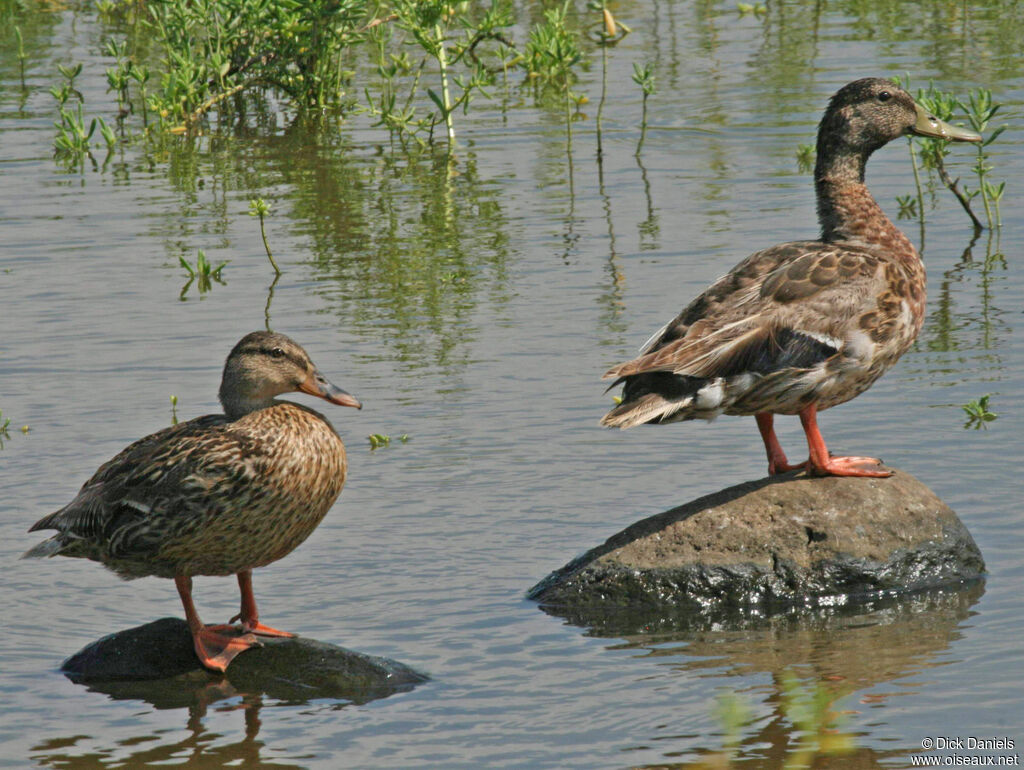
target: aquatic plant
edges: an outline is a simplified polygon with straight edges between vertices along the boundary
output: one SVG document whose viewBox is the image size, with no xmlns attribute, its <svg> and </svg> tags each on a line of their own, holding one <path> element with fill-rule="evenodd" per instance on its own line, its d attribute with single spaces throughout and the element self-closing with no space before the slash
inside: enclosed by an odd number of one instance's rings
<svg viewBox="0 0 1024 770">
<path fill-rule="evenodd" d="M 4 445 L 4 441 L 10 439 L 8 428 L 11 422 L 9 418 L 4 418 L 2 410 L 0 410 L 0 449 L 3 449 Z"/>
<path fill-rule="evenodd" d="M 169 2 L 146 4 L 147 26 L 153 31 L 162 62 L 158 89 L 149 98 L 149 105 L 160 117 L 162 123 L 179 132 L 191 131 L 210 110 L 232 96 L 253 89 L 270 88 L 304 110 L 338 110 L 352 100 L 347 88 L 351 73 L 344 63 L 347 48 L 362 39 L 361 23 L 367 12 L 367 0 L 313 0 L 303 3 L 283 3 L 270 0 L 190 0 Z"/>
<path fill-rule="evenodd" d="M 180 292 L 180 297 L 183 301 L 186 294 L 193 281 L 197 281 L 197 287 L 201 295 L 212 288 L 212 280 L 224 284 L 221 273 L 228 261 L 221 262 L 217 267 L 213 267 L 207 258 L 203 250 L 199 248 L 194 268 L 183 256 L 179 256 L 179 263 L 187 272 L 190 277 Z"/>
<path fill-rule="evenodd" d="M 953 179 L 946 166 L 945 160 L 950 151 L 948 140 L 920 137 L 908 137 L 916 185 L 918 218 L 924 225 L 925 215 L 924 196 L 914 147 L 916 142 L 921 149 L 921 160 L 925 169 L 934 170 L 944 186 L 952 192 L 971 220 L 976 230 L 997 228 L 1001 226 L 1000 202 L 1005 190 L 1005 181 L 997 184 L 989 180 L 988 175 L 992 170 L 987 149 L 1005 130 L 1005 125 L 991 131 L 976 147 L 978 155 L 973 169 L 978 179 L 978 189 L 971 189 L 965 184 L 961 187 L 959 178 Z M 951 121 L 959 110 L 966 118 L 974 130 L 983 135 L 1003 105 L 994 102 L 990 90 L 981 88 L 970 91 L 966 100 L 960 99 L 953 94 L 936 89 L 932 82 L 927 88 L 917 90 L 916 101 L 941 120 Z M 971 203 L 979 195 L 985 210 L 987 226 L 974 212 Z M 910 76 L 892 78 L 896 83 L 909 90 Z"/>
<path fill-rule="evenodd" d="M 903 219 L 917 219 L 919 215 L 919 208 L 918 210 L 919 199 L 911 195 L 896 196 L 896 201 L 899 207 L 898 218 Z"/>
<path fill-rule="evenodd" d="M 631 79 L 641 88 L 642 95 L 641 120 L 641 133 L 634 156 L 640 155 L 645 138 L 648 125 L 648 98 L 656 92 L 655 77 L 650 63 L 639 64 L 634 62 Z"/>
<path fill-rule="evenodd" d="M 524 53 L 524 63 L 531 78 L 561 94 L 563 102 L 568 145 L 572 140 L 572 106 L 583 102 L 583 97 L 574 93 L 571 87 L 575 80 L 574 66 L 583 59 L 577 33 L 568 26 L 567 17 L 570 2 L 566 0 L 564 4 L 544 11 L 544 20 L 531 29 Z"/>
<path fill-rule="evenodd" d="M 261 237 L 269 260 L 275 272 L 275 276 L 280 276 L 281 272 L 271 252 L 268 242 L 266 234 L 264 221 L 265 215 L 269 213 L 269 206 L 262 198 L 250 199 L 248 214 L 259 218 Z"/>
<path fill-rule="evenodd" d="M 1003 181 L 997 185 L 987 180 L 988 175 L 993 169 L 986 150 L 1006 129 L 1005 125 L 994 129 L 977 146 L 978 157 L 973 170 L 978 175 L 979 189 L 973 193 L 969 193 L 965 184 L 965 193 L 972 197 L 980 193 L 985 209 L 988 228 L 1001 227 L 1001 216 L 999 205 L 1007 182 Z M 973 129 L 983 136 L 990 122 L 1003 105 L 993 102 L 991 90 L 980 88 L 968 93 L 968 102 L 957 100 L 957 104 L 967 117 Z"/>
<path fill-rule="evenodd" d="M 16 40 L 17 46 L 17 50 L 16 54 L 19 62 L 20 80 L 22 92 L 26 90 L 25 73 L 25 63 L 27 56 L 24 49 L 22 32 L 19 26 L 14 26 L 13 30 Z"/>
<path fill-rule="evenodd" d="M 53 123 L 58 132 L 54 140 L 55 156 L 70 165 L 80 167 L 87 156 L 95 162 L 92 154 L 93 145 L 91 140 L 98 127 L 105 143 L 109 155 L 116 144 L 116 137 L 102 117 L 93 117 L 87 127 L 84 112 L 84 100 L 81 93 L 74 87 L 74 81 L 82 71 L 82 63 L 69 66 L 57 65 L 58 70 L 64 79 L 62 83 L 49 89 L 51 95 L 57 100 L 60 123 Z M 77 98 L 77 105 L 72 109 L 67 106 L 72 97 Z"/>
<path fill-rule="evenodd" d="M 371 451 L 383 447 L 390 446 L 392 439 L 390 435 L 376 433 L 368 435 Z M 407 434 L 401 434 L 397 439 L 402 443 L 407 443 L 411 437 Z"/>
<path fill-rule="evenodd" d="M 170 397 L 170 401 L 172 409 L 171 414 L 172 425 L 177 425 L 179 421 L 176 409 L 178 401 L 177 395 L 172 394 Z"/>
<path fill-rule="evenodd" d="M 459 109 L 466 113 L 472 100 L 478 95 L 490 98 L 488 88 L 494 84 L 497 70 L 488 67 L 481 57 L 485 41 L 497 43 L 502 72 L 507 73 L 508 61 L 507 52 L 515 52 L 506 30 L 514 21 L 511 4 L 506 0 L 492 0 L 485 9 L 473 9 L 467 4 L 452 5 L 448 0 L 395 0 L 388 9 L 391 13 L 377 18 L 368 26 L 378 72 L 382 78 L 382 88 L 379 98 L 375 99 L 368 88 L 364 89 L 367 110 L 378 119 L 377 123 L 403 138 L 423 133 L 432 138 L 435 127 L 443 124 L 450 154 L 454 147 L 456 138 L 454 116 Z M 437 71 L 439 90 L 426 86 L 425 94 L 435 109 L 422 116 L 418 113 L 416 103 L 427 64 L 432 61 Z M 412 77 L 408 95 L 400 106 L 398 100 L 398 78 Z M 418 64 L 414 64 L 407 49 L 414 47 L 425 55 Z"/>
<path fill-rule="evenodd" d="M 990 394 L 986 394 L 978 399 L 970 401 L 960 407 L 968 417 L 963 428 L 987 429 L 987 423 L 993 421 L 998 417 L 997 413 L 992 412 L 988 409 Z"/>
<path fill-rule="evenodd" d="M 797 148 L 796 157 L 798 170 L 802 173 L 810 173 L 814 169 L 816 154 L 816 150 L 814 144 L 800 144 Z"/>
</svg>

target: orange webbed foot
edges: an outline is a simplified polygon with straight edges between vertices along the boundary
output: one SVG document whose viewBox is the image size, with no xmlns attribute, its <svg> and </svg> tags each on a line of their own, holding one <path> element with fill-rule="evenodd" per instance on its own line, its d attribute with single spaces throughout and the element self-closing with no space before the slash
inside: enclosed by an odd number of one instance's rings
<svg viewBox="0 0 1024 770">
<path fill-rule="evenodd" d="M 882 478 L 893 476 L 893 471 L 882 468 L 882 461 L 876 458 L 855 456 L 843 456 L 839 457 L 829 456 L 825 463 L 815 464 L 808 460 L 810 472 L 816 475 L 827 476 L 863 477 Z"/>
<path fill-rule="evenodd" d="M 240 613 L 230 619 L 229 623 L 233 623 L 237 621 L 242 619 L 242 627 L 245 632 L 261 636 L 285 638 L 294 638 L 296 634 L 289 632 L 276 629 L 259 623 L 258 620 L 248 619 L 243 620 Z"/>
<path fill-rule="evenodd" d="M 251 648 L 263 646 L 254 634 L 230 625 L 210 625 L 202 628 L 193 638 L 195 653 L 205 667 L 222 673 L 236 656 Z"/>
</svg>

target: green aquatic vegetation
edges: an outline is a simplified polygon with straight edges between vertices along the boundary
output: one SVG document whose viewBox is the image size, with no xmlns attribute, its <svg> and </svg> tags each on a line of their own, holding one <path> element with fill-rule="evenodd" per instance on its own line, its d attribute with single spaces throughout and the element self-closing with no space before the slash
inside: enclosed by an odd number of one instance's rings
<svg viewBox="0 0 1024 770">
<path fill-rule="evenodd" d="M 986 150 L 1006 129 L 1005 125 L 994 129 L 976 147 L 978 156 L 973 171 L 977 174 L 979 189 L 971 194 L 965 184 L 965 193 L 971 197 L 980 194 L 986 214 L 988 228 L 1001 227 L 1001 216 L 999 205 L 1005 189 L 1005 180 L 998 184 L 988 181 L 988 175 L 994 168 L 989 162 L 989 156 Z M 957 104 L 967 117 L 973 130 L 983 135 L 1002 105 L 993 102 L 991 90 L 980 88 L 969 92 L 967 102 L 957 99 Z"/>
<path fill-rule="evenodd" d="M 269 260 L 275 272 L 275 276 L 280 276 L 281 272 L 273 256 L 267 239 L 264 220 L 270 209 L 267 203 L 262 198 L 250 199 L 248 214 L 259 218 L 261 237 Z"/>
<path fill-rule="evenodd" d="M 647 62 L 642 65 L 634 62 L 633 67 L 632 81 L 640 87 L 642 94 L 641 117 L 641 133 L 634 156 L 639 157 L 646 135 L 648 124 L 648 98 L 656 93 L 656 84 L 651 63 Z"/>
<path fill-rule="evenodd" d="M 228 261 L 222 262 L 215 268 L 207 258 L 203 250 L 199 248 L 194 268 L 183 256 L 179 256 L 179 263 L 187 272 L 190 277 L 180 292 L 180 297 L 183 301 L 187 292 L 194 280 L 201 295 L 212 289 L 212 280 L 223 285 L 222 272 Z"/>
<path fill-rule="evenodd" d="M 991 394 L 986 394 L 978 399 L 970 401 L 960 407 L 968 417 L 963 428 L 987 429 L 988 423 L 997 419 L 998 415 L 989 410 L 989 401 Z"/>
<path fill-rule="evenodd" d="M 191 131 L 209 111 L 232 96 L 249 90 L 271 89 L 303 110 L 340 110 L 352 101 L 348 88 L 352 74 L 345 61 L 348 47 L 362 39 L 367 0 L 314 0 L 304 3 L 263 0 L 174 0 L 170 2 L 146 4 L 146 25 L 152 32 L 162 60 L 158 87 L 147 100 L 164 126 L 180 132 Z"/>
<path fill-rule="evenodd" d="M 10 436 L 8 430 L 11 420 L 8 418 L 4 418 L 2 410 L 0 410 L 0 449 L 3 449 L 5 440 L 9 440 Z"/>
<path fill-rule="evenodd" d="M 57 133 L 54 140 L 55 156 L 60 160 L 70 165 L 79 166 L 84 165 L 84 160 L 87 156 L 95 163 L 92 153 L 93 145 L 92 138 L 98 128 L 106 146 L 108 157 L 116 145 L 117 140 L 113 131 L 100 116 L 94 117 L 88 123 L 84 113 L 84 100 L 81 93 L 74 87 L 74 82 L 82 70 L 82 63 L 69 66 L 57 65 L 58 70 L 64 79 L 61 84 L 50 88 L 50 93 L 58 102 L 59 123 L 54 123 Z M 78 101 L 74 107 L 68 106 L 73 97 Z"/>
<path fill-rule="evenodd" d="M 377 12 L 391 11 L 368 24 L 368 33 L 378 72 L 382 79 L 380 95 L 376 98 L 365 87 L 366 109 L 384 127 L 401 138 L 412 136 L 423 145 L 420 133 L 432 137 L 436 127 L 443 125 L 450 152 L 454 147 L 456 138 L 455 115 L 460 109 L 465 115 L 472 100 L 479 95 L 490 99 L 489 88 L 496 83 L 496 74 L 499 70 L 507 74 L 509 52 L 515 52 L 506 32 L 514 20 L 511 4 L 504 0 L 492 0 L 485 8 L 474 8 L 467 4 L 452 4 L 446 0 L 397 0 Z M 434 108 L 424 115 L 418 111 L 417 101 L 422 85 L 428 77 L 428 65 L 436 72 L 437 88 L 425 87 L 425 95 Z M 500 69 L 488 66 L 483 57 L 488 56 L 486 43 L 496 43 Z M 400 79 L 408 84 L 408 95 L 399 101 Z M 417 64 L 411 59 L 410 51 L 423 55 Z"/>
<path fill-rule="evenodd" d="M 902 196 L 897 196 L 896 200 L 899 207 L 898 217 L 901 219 L 917 219 L 919 215 L 919 208 L 918 210 L 919 199 L 912 195 L 906 195 Z"/>
<path fill-rule="evenodd" d="M 765 15 L 767 12 L 767 8 L 765 4 L 761 3 L 754 4 L 744 3 L 737 3 L 737 11 L 740 16 L 752 15 L 759 16 Z"/>
<path fill-rule="evenodd" d="M 172 425 L 177 425 L 179 421 L 177 413 L 177 409 L 178 398 L 175 394 L 170 395 L 171 411 L 171 417 Z"/>
<path fill-rule="evenodd" d="M 1006 127 L 1002 126 L 993 130 L 977 145 L 977 160 L 972 170 L 978 178 L 978 189 L 972 189 L 965 184 L 961 187 L 959 178 L 953 179 L 945 163 L 950 151 L 950 142 L 941 139 L 921 137 L 908 137 L 917 193 L 917 210 L 920 221 L 924 223 L 924 198 L 914 146 L 919 146 L 922 165 L 926 170 L 935 172 L 944 186 L 953 193 L 971 220 L 976 230 L 997 228 L 1002 225 L 999 205 L 1005 190 L 1005 181 L 996 184 L 987 178 L 993 167 L 989 162 L 988 147 L 1002 134 Z M 951 93 L 938 90 L 931 82 L 927 88 L 917 90 L 916 101 L 941 120 L 952 121 L 961 112 L 974 130 L 983 135 L 1002 106 L 993 101 L 990 90 L 980 88 L 970 91 L 966 100 L 960 99 Z M 985 211 L 986 223 L 975 214 L 971 202 L 980 196 Z M 909 91 L 909 76 L 893 80 Z"/>
<path fill-rule="evenodd" d="M 591 0 L 587 6 L 589 10 L 600 12 L 601 18 L 591 25 L 592 32 L 590 37 L 600 46 L 602 71 L 601 84 L 601 91 L 596 120 L 597 150 L 597 156 L 600 161 L 603 155 L 602 133 L 604 109 L 607 95 L 608 65 L 608 48 L 616 44 L 632 30 L 618 22 L 603 0 Z"/>
<path fill-rule="evenodd" d="M 814 144 L 800 144 L 797 148 L 796 157 L 798 170 L 802 173 L 808 173 L 812 172 L 815 164 L 816 154 L 816 149 Z"/>
<path fill-rule="evenodd" d="M 13 30 L 16 39 L 17 47 L 17 57 L 19 62 L 20 80 L 22 92 L 26 90 L 25 73 L 25 63 L 27 56 L 24 49 L 22 32 L 19 26 L 14 26 Z"/>
<path fill-rule="evenodd" d="M 391 446 L 392 436 L 385 434 L 375 433 L 368 435 L 371 451 L 383 447 Z M 396 438 L 400 443 L 406 443 L 410 440 L 410 436 L 407 434 L 402 434 Z"/>
<path fill-rule="evenodd" d="M 841 695 L 822 683 L 803 684 L 788 670 L 781 677 L 778 694 L 780 709 L 780 721 L 788 736 L 786 755 L 777 758 L 773 765 L 793 770 L 818 766 L 824 757 L 833 757 L 851 752 L 855 747 L 855 736 L 842 731 L 842 716 L 833 710 L 833 704 Z M 734 766 L 741 748 L 746 742 L 745 732 L 755 720 L 754 712 L 747 700 L 731 691 L 718 696 L 713 713 L 716 721 L 722 728 L 722 749 L 707 756 L 696 766 L 708 768 L 728 768 Z"/>
</svg>

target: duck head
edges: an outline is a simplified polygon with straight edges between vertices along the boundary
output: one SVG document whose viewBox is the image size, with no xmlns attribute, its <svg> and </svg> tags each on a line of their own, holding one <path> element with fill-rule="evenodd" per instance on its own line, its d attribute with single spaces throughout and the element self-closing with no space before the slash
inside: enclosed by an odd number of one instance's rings
<svg viewBox="0 0 1024 770">
<path fill-rule="evenodd" d="M 232 350 L 225 363 L 219 397 L 227 416 L 232 419 L 237 419 L 247 413 L 270 406 L 276 396 L 290 392 L 305 392 L 337 405 L 361 408 L 361 403 L 350 394 L 329 382 L 313 363 L 304 349 L 297 342 L 282 334 L 257 330 L 243 337 Z"/>
<path fill-rule="evenodd" d="M 818 172 L 825 170 L 835 159 L 854 156 L 860 161 L 852 165 L 862 172 L 864 163 L 870 154 L 890 141 L 908 133 L 947 140 L 977 142 L 983 138 L 973 131 L 946 123 L 916 103 L 909 93 L 889 80 L 880 78 L 865 78 L 848 83 L 832 97 L 819 127 L 818 140 Z"/>
</svg>

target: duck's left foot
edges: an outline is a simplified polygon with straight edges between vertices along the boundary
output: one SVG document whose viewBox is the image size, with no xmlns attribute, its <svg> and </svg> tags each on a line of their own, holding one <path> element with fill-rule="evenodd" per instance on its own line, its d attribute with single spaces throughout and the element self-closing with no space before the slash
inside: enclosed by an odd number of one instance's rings
<svg viewBox="0 0 1024 770">
<path fill-rule="evenodd" d="M 233 659 L 243 652 L 254 647 L 262 646 L 254 635 L 240 631 L 236 626 L 214 625 L 202 627 L 193 637 L 195 653 L 205 667 L 215 671 L 224 672 Z"/>
<path fill-rule="evenodd" d="M 257 619 L 241 619 L 241 612 L 230 619 L 229 623 L 233 623 L 237 621 L 242 620 L 242 629 L 247 633 L 255 634 L 261 636 L 287 638 L 291 638 L 297 636 L 294 633 L 275 629 L 259 623 Z"/>
<path fill-rule="evenodd" d="M 814 475 L 827 476 L 865 477 L 882 478 L 893 476 L 893 471 L 883 468 L 881 460 L 869 457 L 849 456 L 835 457 L 830 455 L 824 462 L 816 463 L 808 461 L 809 472 Z"/>
</svg>

